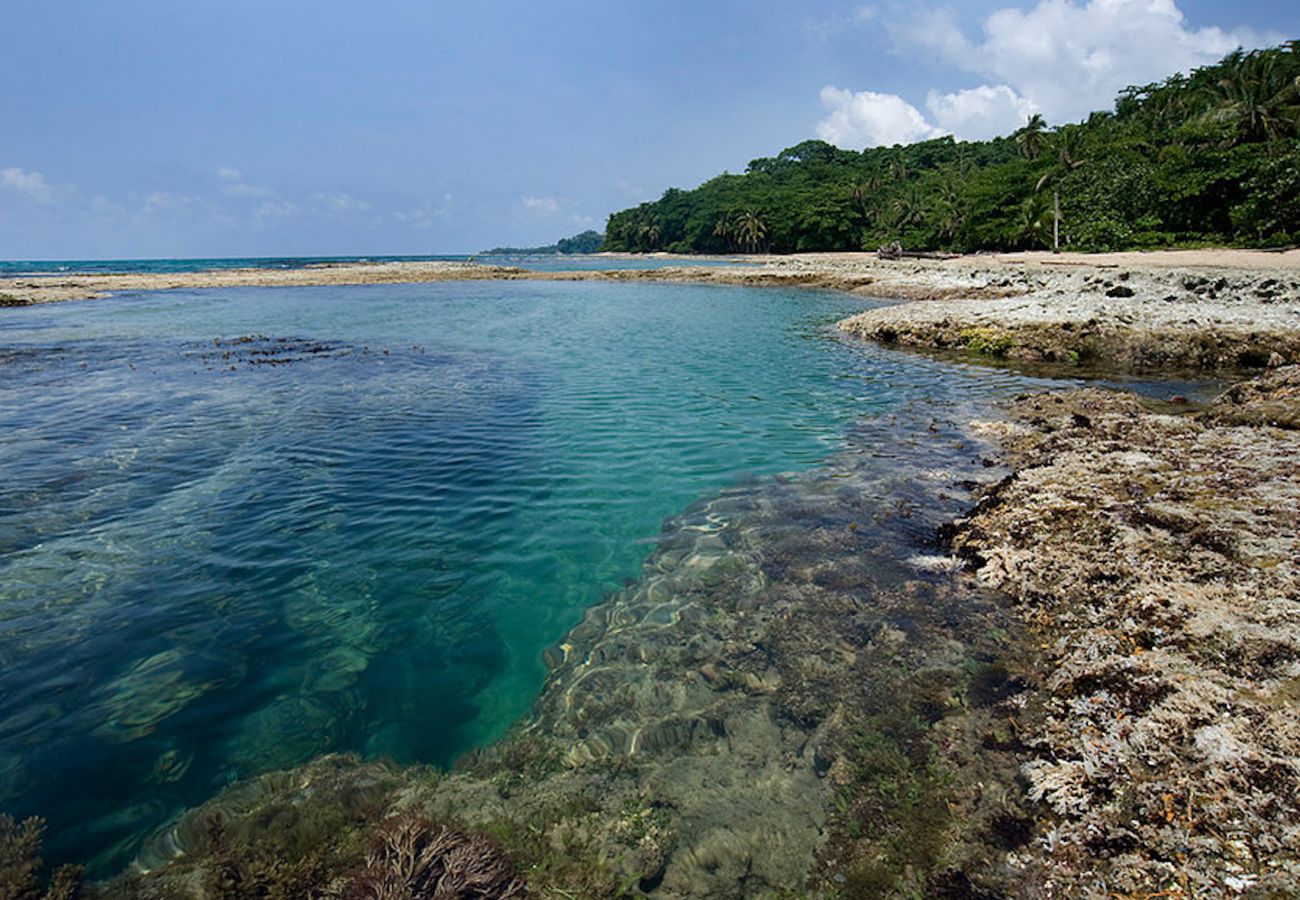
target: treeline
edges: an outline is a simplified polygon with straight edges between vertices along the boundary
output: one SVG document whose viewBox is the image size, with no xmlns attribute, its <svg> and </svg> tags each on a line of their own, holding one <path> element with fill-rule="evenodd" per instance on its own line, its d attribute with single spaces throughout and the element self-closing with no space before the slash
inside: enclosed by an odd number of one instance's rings
<svg viewBox="0 0 1300 900">
<path fill-rule="evenodd" d="M 539 255 L 562 254 L 587 254 L 599 252 L 602 248 L 605 236 L 593 230 L 588 230 L 572 237 L 561 239 L 552 245 L 528 248 L 497 247 L 491 250 L 483 251 L 483 255 Z"/>
<path fill-rule="evenodd" d="M 1276 48 L 1231 54 L 1220 63 L 1121 92 L 1113 111 L 1094 113 L 1084 122 L 1051 128 L 1037 115 L 1015 134 L 985 142 L 959 142 L 949 138 L 855 152 L 813 140 L 750 163 L 743 175 L 723 174 L 690 191 L 670 189 L 658 200 L 610 215 L 605 250 L 701 253 L 871 250 L 896 241 L 908 249 L 970 251 L 1051 248 L 1058 214 L 1060 246 L 1093 251 L 1197 245 L 1285 246 L 1300 242 L 1300 40 Z"/>
</svg>

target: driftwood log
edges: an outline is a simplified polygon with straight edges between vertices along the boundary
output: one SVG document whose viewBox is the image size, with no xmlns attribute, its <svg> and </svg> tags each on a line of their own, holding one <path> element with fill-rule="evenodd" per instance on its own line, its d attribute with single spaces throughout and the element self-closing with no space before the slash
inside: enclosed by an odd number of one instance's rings
<svg viewBox="0 0 1300 900">
<path fill-rule="evenodd" d="M 935 251 L 917 251 L 905 250 L 899 242 L 896 241 L 882 246 L 876 251 L 879 259 L 886 260 L 913 259 L 933 259 L 944 260 L 958 258 L 960 254 L 947 253 Z"/>
</svg>

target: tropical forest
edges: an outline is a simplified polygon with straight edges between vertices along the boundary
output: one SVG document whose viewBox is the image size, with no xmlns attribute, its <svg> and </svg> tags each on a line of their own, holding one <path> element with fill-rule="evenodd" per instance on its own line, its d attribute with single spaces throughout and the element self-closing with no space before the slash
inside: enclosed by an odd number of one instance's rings
<svg viewBox="0 0 1300 900">
<path fill-rule="evenodd" d="M 814 139 L 749 163 L 744 174 L 723 173 L 692 190 L 668 189 L 660 199 L 612 214 L 607 225 L 605 251 L 698 253 L 852 251 L 896 245 L 910 250 L 967 252 L 1048 249 L 1098 251 L 1215 245 L 1277 247 L 1300 243 L 1300 39 L 1275 48 L 1234 53 L 1213 65 L 1120 92 L 1112 111 L 1097 111 L 1081 122 L 1053 126 L 1036 114 L 1015 134 L 975 143 L 944 137 L 903 146 L 869 148 L 857 153 Z"/>
</svg>

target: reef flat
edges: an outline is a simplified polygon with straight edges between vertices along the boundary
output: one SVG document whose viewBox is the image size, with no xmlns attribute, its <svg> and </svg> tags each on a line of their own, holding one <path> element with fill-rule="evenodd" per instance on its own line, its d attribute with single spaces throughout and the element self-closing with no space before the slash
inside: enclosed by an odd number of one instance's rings
<svg viewBox="0 0 1300 900">
<path fill-rule="evenodd" d="M 982 582 L 1015 598 L 1019 617 L 1041 642 L 1051 674 L 1040 690 L 1046 714 L 1020 735 L 1029 797 L 1047 806 L 1034 847 L 1009 855 L 1008 864 L 1041 872 L 1036 880 L 1059 896 L 1079 896 L 1101 885 L 1111 895 L 1217 896 L 1247 892 L 1253 896 L 1294 896 L 1300 892 L 1300 561 L 1300 367 L 1288 367 L 1232 388 L 1199 415 L 1172 415 L 1126 394 L 1090 390 L 1022 397 L 1011 404 L 1009 420 L 983 424 L 982 432 L 996 438 L 1015 473 L 986 493 L 974 512 L 954 525 L 951 544 Z"/>
</svg>

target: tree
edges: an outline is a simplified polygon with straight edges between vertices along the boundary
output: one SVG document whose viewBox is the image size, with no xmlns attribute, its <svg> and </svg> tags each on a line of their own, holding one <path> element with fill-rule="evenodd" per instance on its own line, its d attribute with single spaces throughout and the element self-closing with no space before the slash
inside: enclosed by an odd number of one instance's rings
<svg viewBox="0 0 1300 900">
<path fill-rule="evenodd" d="M 1080 155 L 1082 142 L 1080 126 L 1064 126 L 1055 132 L 1048 145 L 1055 152 L 1056 158 L 1055 163 L 1039 179 L 1035 189 L 1036 193 L 1040 192 L 1046 184 L 1053 183 L 1053 233 L 1052 246 L 1053 252 L 1060 252 L 1060 224 L 1061 220 L 1060 207 L 1059 180 L 1069 173 L 1082 166 L 1084 162 Z"/>
<path fill-rule="evenodd" d="M 741 244 L 751 253 L 756 252 L 763 244 L 768 232 L 768 226 L 761 216 L 755 211 L 749 210 L 740 214 L 735 225 L 735 231 Z"/>
<path fill-rule="evenodd" d="M 895 197 L 890 205 L 894 213 L 894 223 L 898 228 L 903 229 L 913 225 L 918 225 L 924 222 L 926 217 L 926 208 L 925 201 L 919 189 L 914 187 Z"/>
<path fill-rule="evenodd" d="M 713 231 L 713 235 L 722 240 L 728 250 L 732 249 L 733 245 L 733 226 L 726 215 L 724 215 L 716 221 Z"/>
<path fill-rule="evenodd" d="M 1235 122 L 1243 140 L 1266 140 L 1272 142 L 1297 133 L 1297 114 L 1300 110 L 1300 76 L 1289 77 L 1283 58 L 1286 52 L 1277 50 L 1259 50 L 1247 54 L 1237 51 L 1225 61 L 1226 71 L 1212 89 L 1218 101 L 1218 111 Z"/>
<path fill-rule="evenodd" d="M 1035 192 L 1021 206 L 1021 222 L 1020 239 L 1030 246 L 1045 245 L 1049 218 L 1051 211 L 1046 203 L 1044 195 Z"/>
<path fill-rule="evenodd" d="M 1015 141 L 1025 159 L 1033 161 L 1040 154 L 1046 145 L 1046 122 L 1042 115 L 1035 114 L 1028 118 L 1027 125 L 1015 133 Z"/>
</svg>

